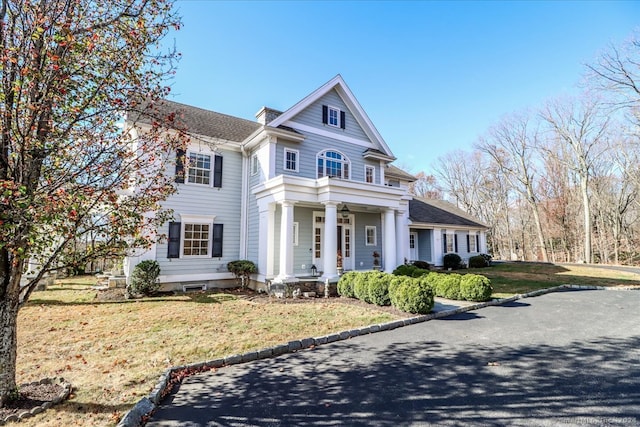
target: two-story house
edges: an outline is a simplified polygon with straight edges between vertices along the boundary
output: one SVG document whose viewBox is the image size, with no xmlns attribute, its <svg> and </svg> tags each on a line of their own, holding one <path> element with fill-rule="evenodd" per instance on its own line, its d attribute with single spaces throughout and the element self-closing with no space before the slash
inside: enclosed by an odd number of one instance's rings
<svg viewBox="0 0 640 427">
<path fill-rule="evenodd" d="M 442 256 L 448 252 L 457 252 L 463 257 L 486 251 L 485 226 L 446 202 L 413 199 L 406 187 L 415 178 L 390 164 L 396 158 L 342 78 L 338 75 L 284 112 L 264 107 L 256 114 L 256 122 L 168 101 L 162 107 L 169 112 L 176 112 L 192 136 L 187 150 L 176 154 L 168 173 L 175 173 L 178 191 L 163 204 L 174 211 L 173 221 L 167 223 L 157 232 L 169 237 L 144 253 L 127 259 L 125 271 L 128 275 L 141 259 L 156 259 L 161 267 L 161 280 L 168 288 L 188 284 L 216 287 L 231 277 L 225 266 L 230 260 L 247 259 L 256 263 L 259 271 L 254 278 L 259 284 L 269 280 L 288 282 L 317 272 L 321 280 L 337 280 L 340 270 L 371 270 L 374 266 L 374 252 L 380 255 L 381 268 L 389 273 L 404 261 L 421 259 L 442 266 Z M 133 137 L 144 137 L 145 122 L 133 123 Z"/>
</svg>

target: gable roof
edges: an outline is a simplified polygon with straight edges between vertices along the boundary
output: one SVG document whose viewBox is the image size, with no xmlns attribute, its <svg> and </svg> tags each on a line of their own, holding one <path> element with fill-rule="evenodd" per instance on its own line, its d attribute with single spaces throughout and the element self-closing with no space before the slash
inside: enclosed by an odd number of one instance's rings
<svg viewBox="0 0 640 427">
<path fill-rule="evenodd" d="M 371 121 L 362 107 L 344 81 L 341 75 L 338 74 L 332 79 L 287 110 L 268 124 L 269 126 L 278 127 L 291 119 L 314 102 L 318 100 L 332 90 L 335 90 L 343 101 L 367 136 L 382 153 L 394 159 L 395 157 L 388 146 Z"/>
<path fill-rule="evenodd" d="M 180 126 L 184 126 L 187 130 L 189 134 L 195 134 L 223 140 L 242 142 L 255 131 L 263 126 L 256 122 L 176 102 L 168 100 L 163 100 L 153 107 L 157 110 L 153 113 L 161 116 L 165 116 L 172 113 L 175 113 Z M 151 124 L 154 117 L 147 115 L 141 115 L 135 119 L 137 122 Z"/>
<path fill-rule="evenodd" d="M 458 226 L 472 227 L 489 228 L 483 224 L 464 211 L 452 204 L 443 200 L 427 199 L 413 198 L 409 203 L 409 217 L 414 222 L 421 223 L 447 225 Z"/>
<path fill-rule="evenodd" d="M 387 169 L 385 171 L 385 177 L 395 178 L 404 181 L 414 182 L 418 179 L 416 177 L 397 167 L 393 165 L 387 165 Z"/>
</svg>

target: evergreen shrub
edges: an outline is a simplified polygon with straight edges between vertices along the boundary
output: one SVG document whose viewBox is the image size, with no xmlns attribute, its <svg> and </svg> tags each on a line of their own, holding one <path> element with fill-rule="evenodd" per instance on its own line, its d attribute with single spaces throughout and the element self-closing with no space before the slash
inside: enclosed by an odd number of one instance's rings
<svg viewBox="0 0 640 427">
<path fill-rule="evenodd" d="M 470 301 L 486 301 L 490 299 L 493 288 L 492 287 L 489 279 L 485 276 L 473 274 L 467 274 L 462 276 L 460 283 L 460 295 L 462 299 Z"/>
</svg>

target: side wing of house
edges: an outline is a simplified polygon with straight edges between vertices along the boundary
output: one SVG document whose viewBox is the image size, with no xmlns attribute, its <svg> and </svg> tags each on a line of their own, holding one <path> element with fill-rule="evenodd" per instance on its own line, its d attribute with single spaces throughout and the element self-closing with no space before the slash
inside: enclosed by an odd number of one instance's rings
<svg viewBox="0 0 640 427">
<path fill-rule="evenodd" d="M 172 153 L 167 164 L 166 173 L 173 177 L 178 191 L 162 203 L 162 208 L 173 211 L 172 219 L 157 230 L 158 235 L 165 236 L 146 253 L 130 258 L 128 263 L 130 271 L 140 259 L 155 259 L 161 266 L 160 282 L 167 288 L 178 288 L 182 285 L 205 286 L 219 286 L 233 277 L 226 269 L 227 262 L 239 259 L 246 230 L 246 219 L 242 204 L 244 187 L 242 178 L 246 160 L 242 152 L 241 141 L 260 126 L 256 123 L 172 102 L 166 101 L 163 108 L 180 116 L 192 136 L 185 150 Z M 144 126 L 142 122 L 140 131 L 143 138 Z"/>
<path fill-rule="evenodd" d="M 457 253 L 466 263 L 471 256 L 487 252 L 486 239 L 487 226 L 467 214 L 448 202 L 437 200 L 413 198 L 410 202 L 409 249 L 409 259 L 426 261 L 437 266 L 443 266 L 443 256 L 449 253 Z"/>
</svg>

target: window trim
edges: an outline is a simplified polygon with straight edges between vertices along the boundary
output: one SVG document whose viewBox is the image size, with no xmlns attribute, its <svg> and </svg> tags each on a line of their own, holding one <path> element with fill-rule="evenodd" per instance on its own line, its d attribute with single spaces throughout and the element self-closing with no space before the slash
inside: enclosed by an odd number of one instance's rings
<svg viewBox="0 0 640 427">
<path fill-rule="evenodd" d="M 327 123 L 328 125 L 333 127 L 340 128 L 340 125 L 341 111 L 339 108 L 329 105 L 327 105 Z M 332 112 L 335 112 L 335 124 L 331 123 L 332 119 Z"/>
<path fill-rule="evenodd" d="M 299 162 L 300 154 L 299 150 L 293 149 L 286 147 L 284 147 L 283 152 L 283 169 L 284 171 L 295 172 L 299 172 Z M 287 153 L 291 153 L 295 155 L 295 168 L 293 169 L 287 168 Z"/>
<path fill-rule="evenodd" d="M 375 184 L 375 167 L 371 165 L 364 165 L 364 182 L 367 183 Z M 370 170 L 371 170 L 371 175 L 372 181 L 367 181 L 367 171 Z"/>
<path fill-rule="evenodd" d="M 180 247 L 180 254 L 179 258 L 192 259 L 200 259 L 211 258 L 213 237 L 213 227 L 215 216 L 187 215 L 181 215 L 181 224 Z M 196 225 L 209 225 L 208 238 L 207 251 L 206 255 L 184 255 L 185 227 L 187 224 Z"/>
<path fill-rule="evenodd" d="M 293 246 L 298 246 L 299 244 L 299 222 L 293 222 Z"/>
<path fill-rule="evenodd" d="M 372 226 L 369 225 L 365 226 L 365 246 L 377 246 L 377 226 Z M 372 230 L 373 232 L 373 242 L 369 242 L 369 231 Z"/>
<path fill-rule="evenodd" d="M 445 254 L 454 253 L 456 253 L 455 242 L 455 232 L 452 232 L 448 231 L 444 233 L 445 244 L 444 246 L 445 250 Z M 447 250 L 449 249 L 449 242 L 451 245 L 451 251 Z"/>
<path fill-rule="evenodd" d="M 258 158 L 257 154 L 252 154 L 250 162 L 251 162 L 250 167 L 251 171 L 249 175 L 254 176 L 258 174 L 259 166 Z"/>
<path fill-rule="evenodd" d="M 215 157 L 210 154 L 196 151 L 187 151 L 185 156 L 186 164 L 185 183 L 191 185 L 195 185 L 211 187 L 212 185 L 213 165 L 215 161 Z M 209 159 L 209 169 L 197 168 L 191 165 L 191 155 L 198 156 L 207 156 Z M 197 170 L 208 171 L 208 183 L 195 182 L 191 181 L 191 176 L 190 172 L 192 169 Z M 197 156 L 196 159 L 197 162 Z"/>
<path fill-rule="evenodd" d="M 329 161 L 335 162 L 341 164 L 340 172 L 340 176 L 330 176 L 342 179 L 349 180 L 351 175 L 351 162 L 345 154 L 338 150 L 329 148 L 319 152 L 316 155 L 315 170 L 316 168 L 316 177 L 317 179 L 328 176 L 327 171 L 327 160 L 326 153 L 333 152 L 338 154 L 343 158 L 339 159 L 335 159 L 329 158 Z M 320 159 L 323 163 L 323 175 L 319 177 L 318 169 L 318 165 Z M 345 164 L 347 167 L 347 175 L 345 178 Z"/>
</svg>

